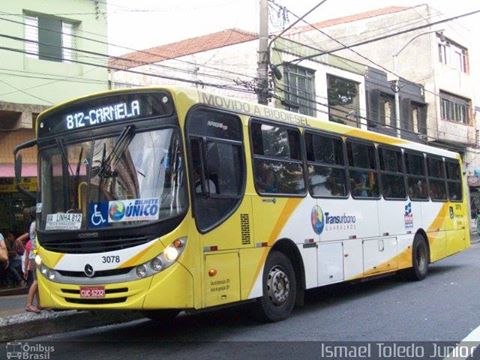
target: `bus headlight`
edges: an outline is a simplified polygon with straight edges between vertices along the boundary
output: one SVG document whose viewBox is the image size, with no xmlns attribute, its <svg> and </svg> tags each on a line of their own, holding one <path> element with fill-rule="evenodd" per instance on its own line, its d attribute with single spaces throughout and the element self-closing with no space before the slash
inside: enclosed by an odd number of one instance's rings
<svg viewBox="0 0 480 360">
<path fill-rule="evenodd" d="M 41 274 L 46 278 L 53 281 L 56 277 L 56 275 L 55 271 L 50 269 L 43 264 L 41 264 L 39 268 Z"/>
<path fill-rule="evenodd" d="M 159 272 L 167 268 L 177 261 L 180 256 L 185 248 L 186 242 L 186 238 L 179 238 L 173 242 L 160 254 L 156 257 L 149 261 L 136 267 L 136 271 L 137 277 L 142 278 L 154 275 Z"/>
<path fill-rule="evenodd" d="M 46 277 L 48 277 L 49 272 L 47 267 L 43 265 L 40 268 L 40 270 L 41 274 L 45 276 Z"/>
<path fill-rule="evenodd" d="M 161 270 L 163 266 L 162 259 L 161 261 L 160 257 L 157 257 L 150 261 L 150 266 L 153 271 L 157 272 Z"/>
<path fill-rule="evenodd" d="M 174 262 L 177 258 L 179 254 L 178 250 L 174 247 L 172 246 L 170 246 L 165 249 L 164 254 L 165 259 L 169 262 Z"/>
<path fill-rule="evenodd" d="M 143 264 L 138 266 L 137 265 L 136 272 L 138 277 L 141 278 L 145 277 L 147 274 L 147 268 L 145 264 Z"/>
</svg>

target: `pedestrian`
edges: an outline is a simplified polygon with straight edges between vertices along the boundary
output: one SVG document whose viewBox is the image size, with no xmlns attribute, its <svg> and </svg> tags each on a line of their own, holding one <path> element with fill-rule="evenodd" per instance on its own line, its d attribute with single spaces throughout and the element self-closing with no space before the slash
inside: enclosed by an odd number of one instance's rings
<svg viewBox="0 0 480 360">
<path fill-rule="evenodd" d="M 27 312 L 31 312 L 38 313 L 41 311 L 39 306 L 36 306 L 33 304 L 35 297 L 39 305 L 38 284 L 36 277 L 36 265 L 35 261 L 36 251 L 36 223 L 34 219 L 30 225 L 29 234 L 31 245 L 31 249 L 28 256 L 28 270 L 32 272 L 33 277 L 33 281 L 29 289 L 27 297 L 27 301 L 25 309 Z M 32 212 L 31 215 L 33 219 L 34 212 Z"/>
<path fill-rule="evenodd" d="M 23 253 L 23 245 L 18 242 L 13 232 L 9 231 L 6 236 L 5 243 L 7 250 L 8 254 L 7 277 L 10 281 L 10 284 L 12 287 L 25 286 L 24 280 L 22 277 L 23 274 L 22 269 L 21 256 L 19 252 Z"/>
<path fill-rule="evenodd" d="M 8 285 L 7 284 L 7 278 L 6 278 L 8 263 L 8 252 L 3 235 L 0 232 L 0 282 L 2 286 Z"/>
<path fill-rule="evenodd" d="M 30 265 L 30 254 L 32 251 L 32 242 L 29 238 L 27 242 L 25 245 L 25 251 L 23 261 L 23 273 L 27 283 L 27 287 L 29 290 L 34 280 L 34 276 L 32 268 Z"/>
</svg>

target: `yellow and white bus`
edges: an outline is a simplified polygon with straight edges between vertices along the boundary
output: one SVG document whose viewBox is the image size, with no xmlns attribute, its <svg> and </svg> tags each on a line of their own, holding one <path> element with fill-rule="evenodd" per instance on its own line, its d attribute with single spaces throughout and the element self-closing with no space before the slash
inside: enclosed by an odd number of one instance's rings
<svg viewBox="0 0 480 360">
<path fill-rule="evenodd" d="M 191 89 L 167 87 L 111 91 L 66 102 L 43 112 L 37 119 L 37 139 L 15 150 L 17 174 L 21 171 L 20 149 L 38 144 L 40 189 L 37 202 L 38 253 L 37 257 L 40 298 L 42 307 L 58 309 L 140 309 L 153 318 L 166 318 L 176 315 L 181 309 L 196 310 L 247 301 L 254 302 L 257 314 L 268 322 L 287 318 L 295 306 L 302 303 L 305 290 L 325 285 L 398 272 L 418 280 L 426 277 L 429 264 L 468 248 L 470 243 L 466 186 L 459 154 L 445 150 L 302 115 Z"/>
</svg>

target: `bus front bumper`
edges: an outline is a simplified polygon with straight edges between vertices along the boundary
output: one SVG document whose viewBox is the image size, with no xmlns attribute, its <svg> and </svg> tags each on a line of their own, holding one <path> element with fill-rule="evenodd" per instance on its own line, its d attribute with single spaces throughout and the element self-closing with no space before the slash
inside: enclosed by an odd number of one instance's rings
<svg viewBox="0 0 480 360">
<path fill-rule="evenodd" d="M 84 284 L 78 285 L 54 282 L 47 279 L 37 270 L 40 305 L 45 308 L 60 309 L 128 309 L 132 310 L 153 309 L 185 309 L 194 307 L 194 295 L 193 279 L 190 273 L 180 264 L 178 263 L 155 275 L 134 281 L 90 285 L 87 278 Z M 84 286 L 104 287 L 105 295 L 101 298 L 81 298 L 79 289 Z"/>
</svg>

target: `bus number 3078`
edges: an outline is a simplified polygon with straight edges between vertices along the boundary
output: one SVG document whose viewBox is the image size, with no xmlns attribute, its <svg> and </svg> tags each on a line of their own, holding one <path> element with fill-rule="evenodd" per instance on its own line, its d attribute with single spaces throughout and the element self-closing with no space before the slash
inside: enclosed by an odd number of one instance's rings
<svg viewBox="0 0 480 360">
<path fill-rule="evenodd" d="M 107 264 L 114 263 L 120 263 L 120 256 L 102 256 L 102 263 L 109 263 Z"/>
</svg>

